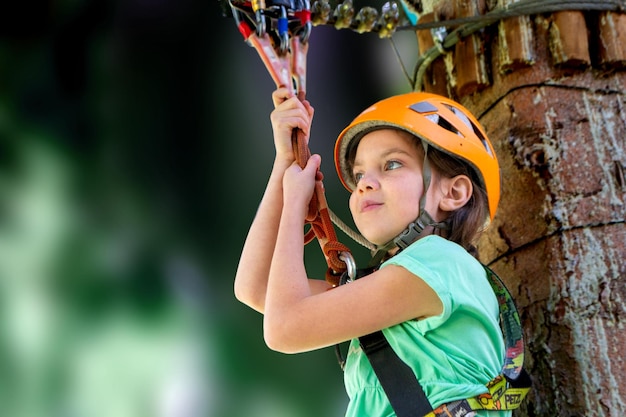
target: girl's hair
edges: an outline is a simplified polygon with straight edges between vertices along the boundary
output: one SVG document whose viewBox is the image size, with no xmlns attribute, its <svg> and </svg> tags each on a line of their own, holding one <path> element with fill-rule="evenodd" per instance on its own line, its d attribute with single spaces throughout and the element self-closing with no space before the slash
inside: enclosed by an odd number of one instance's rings
<svg viewBox="0 0 626 417">
<path fill-rule="evenodd" d="M 465 205 L 452 213 L 447 220 L 449 222 L 450 228 L 448 239 L 462 246 L 473 255 L 477 257 L 477 252 L 474 245 L 477 239 L 485 228 L 489 214 L 487 195 L 484 187 L 476 171 L 469 164 L 442 151 L 430 146 L 428 152 L 428 159 L 430 166 L 441 175 L 448 178 L 452 178 L 458 175 L 465 175 L 471 180 L 473 188 L 472 196 Z M 422 142 L 416 137 L 417 143 Z"/>
</svg>

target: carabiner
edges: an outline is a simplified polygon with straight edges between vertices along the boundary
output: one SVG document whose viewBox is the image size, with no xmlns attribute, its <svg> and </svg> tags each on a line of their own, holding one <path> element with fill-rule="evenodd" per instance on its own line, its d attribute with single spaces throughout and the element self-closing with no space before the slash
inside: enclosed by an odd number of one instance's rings
<svg viewBox="0 0 626 417">
<path fill-rule="evenodd" d="M 346 272 L 348 276 L 346 283 L 354 281 L 356 277 L 357 271 L 356 264 L 353 256 L 350 252 L 342 251 L 339 255 L 339 259 L 345 263 L 347 268 Z"/>
<path fill-rule="evenodd" d="M 257 36 L 262 37 L 265 35 L 267 29 L 266 18 L 264 14 L 264 9 L 265 11 L 266 5 L 265 0 L 252 0 L 251 5 L 255 15 L 255 21 L 256 25 L 255 29 Z"/>
<path fill-rule="evenodd" d="M 334 25 L 336 29 L 341 29 L 348 28 L 351 26 L 355 11 L 352 0 L 344 0 L 344 2 L 337 5 L 334 11 L 335 23 Z"/>
<path fill-rule="evenodd" d="M 287 11 L 285 7 L 281 5 L 280 8 L 280 15 L 277 21 L 277 28 L 278 34 L 280 41 L 279 50 L 279 54 L 282 55 L 288 53 L 289 44 L 289 40 L 288 19 Z"/>
</svg>

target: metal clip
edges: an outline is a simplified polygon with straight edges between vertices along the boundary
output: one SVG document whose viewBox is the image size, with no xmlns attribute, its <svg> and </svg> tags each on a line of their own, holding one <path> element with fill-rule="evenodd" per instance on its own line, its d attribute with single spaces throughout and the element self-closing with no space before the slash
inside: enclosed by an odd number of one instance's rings
<svg viewBox="0 0 626 417">
<path fill-rule="evenodd" d="M 344 0 L 344 2 L 337 5 L 334 12 L 335 21 L 334 25 L 336 29 L 350 28 L 355 12 L 352 0 Z"/>
<path fill-rule="evenodd" d="M 370 32 L 373 28 L 377 21 L 379 15 L 377 10 L 372 7 L 366 6 L 359 10 L 355 20 L 357 24 L 355 31 L 359 33 L 363 33 Z"/>
<path fill-rule="evenodd" d="M 345 251 L 341 251 L 339 255 L 339 259 L 343 261 L 346 265 L 347 271 L 346 270 L 347 276 L 346 283 L 354 281 L 356 277 L 357 272 L 356 265 L 353 255 L 349 252 Z"/>
<path fill-rule="evenodd" d="M 399 23 L 400 15 L 399 9 L 397 3 L 391 1 L 384 4 L 381 9 L 381 15 L 379 21 L 380 28 L 378 33 L 380 38 L 388 38 L 392 36 L 395 32 Z"/>
<path fill-rule="evenodd" d="M 433 40 L 436 45 L 441 45 L 445 39 L 447 35 L 447 30 L 446 28 L 442 26 L 443 27 L 438 27 L 431 29 L 431 33 Z"/>
</svg>

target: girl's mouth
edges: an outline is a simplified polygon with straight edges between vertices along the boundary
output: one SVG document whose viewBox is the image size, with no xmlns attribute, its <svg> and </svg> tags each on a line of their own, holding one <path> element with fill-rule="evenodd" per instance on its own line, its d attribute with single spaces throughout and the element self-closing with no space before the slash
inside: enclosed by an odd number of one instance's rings
<svg viewBox="0 0 626 417">
<path fill-rule="evenodd" d="M 381 204 L 383 203 L 374 202 L 376 201 L 366 200 L 361 203 L 360 210 L 361 212 L 365 212 L 373 210 L 383 205 Z"/>
</svg>

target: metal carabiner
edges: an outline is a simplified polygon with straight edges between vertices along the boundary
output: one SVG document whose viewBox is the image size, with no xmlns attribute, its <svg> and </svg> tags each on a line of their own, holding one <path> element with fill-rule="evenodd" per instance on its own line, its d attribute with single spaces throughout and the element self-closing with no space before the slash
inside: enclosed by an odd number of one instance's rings
<svg viewBox="0 0 626 417">
<path fill-rule="evenodd" d="M 311 32 L 312 28 L 311 17 L 311 8 L 309 0 L 302 0 L 302 8 L 294 13 L 300 20 L 302 27 L 297 33 L 298 37 L 300 38 L 300 42 L 304 44 L 308 42 Z"/>
<path fill-rule="evenodd" d="M 287 9 L 281 5 L 280 8 L 280 15 L 277 21 L 277 28 L 278 36 L 280 40 L 279 50 L 279 54 L 283 55 L 288 53 L 290 35 L 289 34 Z"/>
<path fill-rule="evenodd" d="M 251 3 L 252 9 L 255 15 L 255 22 L 256 26 L 255 29 L 257 36 L 262 37 L 266 33 L 267 27 L 266 20 L 264 12 L 266 8 L 265 0 L 252 0 Z"/>
<path fill-rule="evenodd" d="M 336 29 L 341 29 L 348 28 L 351 26 L 355 11 L 352 0 L 344 0 L 344 2 L 339 4 L 335 7 L 334 13 L 335 21 L 334 25 Z"/>
<path fill-rule="evenodd" d="M 357 270 L 355 261 L 353 256 L 350 252 L 342 251 L 339 255 L 339 259 L 345 263 L 347 268 L 346 272 L 348 276 L 346 283 L 354 281 L 356 278 Z"/>
<path fill-rule="evenodd" d="M 313 25 L 317 26 L 326 24 L 329 20 L 332 12 L 331 6 L 328 0 L 317 0 L 313 3 L 312 10 L 312 16 L 311 20 Z"/>
</svg>

